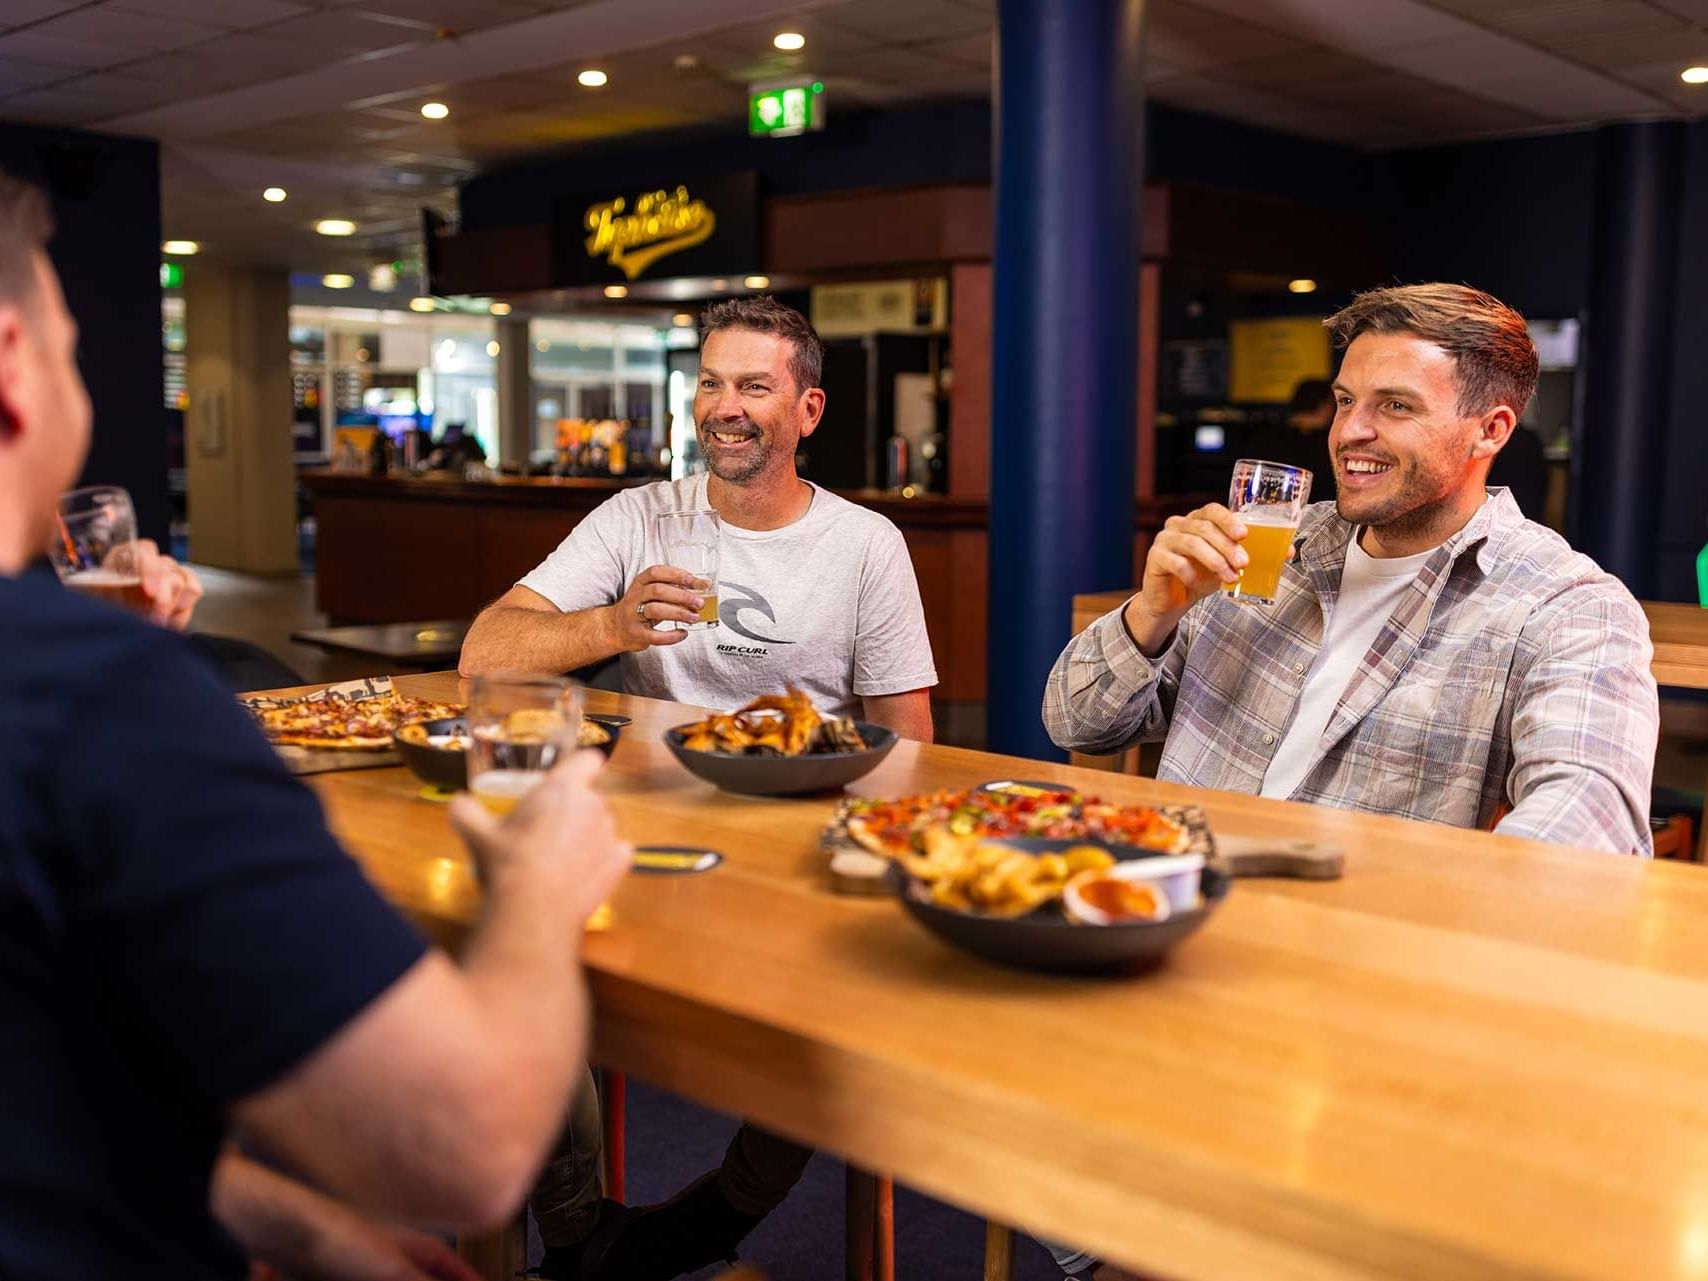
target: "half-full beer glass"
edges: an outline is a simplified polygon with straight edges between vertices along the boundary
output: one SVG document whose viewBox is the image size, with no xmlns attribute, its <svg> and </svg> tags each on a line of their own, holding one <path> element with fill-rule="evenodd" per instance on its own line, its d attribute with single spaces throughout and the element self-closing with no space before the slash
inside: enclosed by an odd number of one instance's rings
<svg viewBox="0 0 1708 1281">
<path fill-rule="evenodd" d="M 697 623 L 689 624 L 677 622 L 665 624 L 667 630 L 695 630 L 719 626 L 718 581 L 721 522 L 716 511 L 707 509 L 664 513 L 656 517 L 655 525 L 665 564 L 692 574 L 705 585 L 701 590 L 704 600 Z"/>
<path fill-rule="evenodd" d="M 136 553 L 136 521 L 130 496 L 125 489 L 111 486 L 97 486 L 69 491 L 58 500 L 56 529 L 48 550 L 49 558 L 63 584 L 73 590 L 139 612 L 146 612 L 148 602 L 143 590 Z"/>
<path fill-rule="evenodd" d="M 567 679 L 544 675 L 496 673 L 474 679 L 467 712 L 471 743 L 466 757 L 470 791 L 489 811 L 502 818 L 512 812 L 562 755 L 575 750 L 581 715 L 580 688 Z"/>
<path fill-rule="evenodd" d="M 1280 576 L 1309 496 L 1312 472 L 1292 465 L 1244 458 L 1236 463 L 1230 488 L 1229 508 L 1247 526 L 1247 536 L 1241 544 L 1249 559 L 1237 580 L 1221 589 L 1240 604 L 1272 605 L 1278 595 Z"/>
</svg>

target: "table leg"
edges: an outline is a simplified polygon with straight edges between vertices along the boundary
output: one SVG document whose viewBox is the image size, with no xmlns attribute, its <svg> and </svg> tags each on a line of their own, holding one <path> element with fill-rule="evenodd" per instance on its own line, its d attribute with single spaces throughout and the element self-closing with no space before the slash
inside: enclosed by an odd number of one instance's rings
<svg viewBox="0 0 1708 1281">
<path fill-rule="evenodd" d="M 486 1281 L 510 1281 L 526 1267 L 527 1220 L 525 1211 L 498 1232 L 459 1236 L 457 1242 L 458 1255 Z"/>
<path fill-rule="evenodd" d="M 984 1281 L 1012 1281 L 1013 1232 L 1003 1224 L 986 1220 L 984 1268 L 983 1275 Z"/>
<path fill-rule="evenodd" d="M 846 1170 L 845 1215 L 845 1281 L 874 1281 L 875 1246 L 877 1233 L 878 1179 L 873 1175 L 849 1165 Z"/>
<path fill-rule="evenodd" d="M 874 1218 L 875 1281 L 895 1281 L 894 1234 L 894 1181 L 888 1177 L 880 1177 L 877 1181 L 876 1212 Z"/>
</svg>

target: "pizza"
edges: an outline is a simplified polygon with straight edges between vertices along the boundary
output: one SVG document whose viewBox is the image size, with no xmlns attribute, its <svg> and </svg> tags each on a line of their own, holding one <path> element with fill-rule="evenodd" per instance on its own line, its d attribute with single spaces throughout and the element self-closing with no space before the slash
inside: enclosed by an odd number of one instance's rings
<svg viewBox="0 0 1708 1281">
<path fill-rule="evenodd" d="M 334 750 L 378 751 L 391 747 L 395 731 L 404 723 L 442 719 L 462 714 L 462 707 L 387 692 L 358 699 L 333 696 L 307 699 L 278 706 L 251 707 L 264 734 L 275 745 Z"/>
<path fill-rule="evenodd" d="M 1191 840 L 1187 825 L 1155 808 L 1110 803 L 1069 790 L 1043 791 L 1028 788 L 1021 791 L 942 791 L 890 800 L 851 799 L 843 804 L 842 823 L 850 838 L 871 852 L 891 858 L 909 856 L 924 849 L 924 832 L 940 826 L 955 834 L 997 839 L 1018 837 L 1099 841 L 1170 853 L 1184 852 Z"/>
</svg>

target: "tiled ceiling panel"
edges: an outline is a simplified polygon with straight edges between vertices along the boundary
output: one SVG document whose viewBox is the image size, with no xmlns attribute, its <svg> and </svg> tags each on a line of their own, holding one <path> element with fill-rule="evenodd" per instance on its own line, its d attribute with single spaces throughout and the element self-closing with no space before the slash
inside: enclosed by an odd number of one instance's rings
<svg viewBox="0 0 1708 1281">
<path fill-rule="evenodd" d="M 453 197 L 446 184 L 486 165 L 553 146 L 689 126 L 741 127 L 749 82 L 811 74 L 826 82 L 831 123 L 860 108 L 989 94 L 995 14 L 987 0 L 0 0 L 0 116 L 151 134 L 163 141 L 167 231 L 205 239 L 210 253 L 342 262 L 412 231 L 416 206 Z M 1354 146 L 1381 148 L 1708 112 L 1708 90 L 1682 85 L 1677 73 L 1686 62 L 1708 62 L 1708 0 L 1150 0 L 1146 91 L 1157 101 Z M 312 236 L 312 219 L 360 209 L 363 233 L 344 246 Z M 801 31 L 807 48 L 792 54 L 772 47 L 777 31 Z M 262 205 L 258 191 L 274 182 L 292 190 L 285 205 Z M 605 88 L 583 89 L 575 75 L 596 66 L 610 76 Z M 428 99 L 448 103 L 450 118 L 429 123 L 418 112 Z"/>
</svg>

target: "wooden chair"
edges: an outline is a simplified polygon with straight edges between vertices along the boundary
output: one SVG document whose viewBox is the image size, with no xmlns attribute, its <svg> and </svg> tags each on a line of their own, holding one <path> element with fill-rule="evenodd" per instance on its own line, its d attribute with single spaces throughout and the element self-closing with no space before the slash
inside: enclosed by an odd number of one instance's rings
<svg viewBox="0 0 1708 1281">
<path fill-rule="evenodd" d="M 1651 825 L 1655 857 L 1659 859 L 1669 859 L 1695 862 L 1699 860 L 1694 838 L 1693 825 L 1688 815 L 1676 814 L 1665 819 L 1651 818 Z"/>
</svg>

